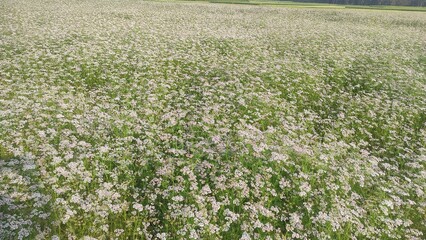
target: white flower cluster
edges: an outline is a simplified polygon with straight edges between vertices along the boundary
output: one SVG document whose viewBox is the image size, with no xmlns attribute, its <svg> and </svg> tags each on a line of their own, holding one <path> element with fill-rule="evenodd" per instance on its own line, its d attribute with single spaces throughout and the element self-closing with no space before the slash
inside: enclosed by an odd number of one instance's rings
<svg viewBox="0 0 426 240">
<path fill-rule="evenodd" d="M 149 2 L 134 0 L 68 0 L 2 0 L 0 4 L 0 239 L 425 239 L 426 229 L 426 18 L 425 13 L 326 9 L 304 9 L 193 3 Z"/>
</svg>

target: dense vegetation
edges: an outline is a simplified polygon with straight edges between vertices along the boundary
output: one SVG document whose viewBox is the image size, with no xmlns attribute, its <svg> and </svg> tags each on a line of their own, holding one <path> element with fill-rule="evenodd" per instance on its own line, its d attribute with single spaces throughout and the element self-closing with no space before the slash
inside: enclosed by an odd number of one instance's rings
<svg viewBox="0 0 426 240">
<path fill-rule="evenodd" d="M 279 239 L 425 239 L 426 230 L 426 14 L 415 12 L 284 8 L 221 4 L 150 2 L 135 0 L 1 0 L 0 5 L 0 239 Z"/>
<path fill-rule="evenodd" d="M 408 6 L 426 6 L 426 0 L 294 0 L 292 1 L 299 2 L 303 2 L 320 3 L 341 4 L 345 4 L 364 5 L 387 5 Z"/>
</svg>

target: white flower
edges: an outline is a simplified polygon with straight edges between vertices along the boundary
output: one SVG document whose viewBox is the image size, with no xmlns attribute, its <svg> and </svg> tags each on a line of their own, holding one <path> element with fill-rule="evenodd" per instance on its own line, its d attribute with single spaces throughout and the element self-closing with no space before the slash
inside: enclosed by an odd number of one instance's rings
<svg viewBox="0 0 426 240">
<path fill-rule="evenodd" d="M 242 236 L 241 236 L 240 240 L 251 240 L 251 239 L 250 235 L 246 232 L 243 232 Z"/>
<path fill-rule="evenodd" d="M 133 206 L 133 208 L 139 211 L 140 212 L 142 212 L 144 208 L 143 209 L 143 205 L 138 203 L 134 203 Z"/>
</svg>

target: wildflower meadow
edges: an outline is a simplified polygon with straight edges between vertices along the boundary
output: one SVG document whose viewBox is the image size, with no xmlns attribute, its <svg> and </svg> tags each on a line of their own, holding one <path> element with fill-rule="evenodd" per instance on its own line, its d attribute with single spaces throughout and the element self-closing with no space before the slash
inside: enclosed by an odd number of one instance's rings
<svg viewBox="0 0 426 240">
<path fill-rule="evenodd" d="M 158 2 L 135 0 L 0 0 L 0 239 L 101 239 L 223 239 L 227 240 L 288 239 L 426 239 L 426 12 L 260 6 L 198 2 Z"/>
</svg>

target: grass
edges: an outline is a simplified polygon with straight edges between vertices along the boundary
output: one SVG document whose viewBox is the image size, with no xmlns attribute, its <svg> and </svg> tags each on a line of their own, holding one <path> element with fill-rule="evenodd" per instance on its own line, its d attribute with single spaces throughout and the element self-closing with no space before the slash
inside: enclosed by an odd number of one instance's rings
<svg viewBox="0 0 426 240">
<path fill-rule="evenodd" d="M 413 11 L 424 12 L 426 11 L 426 7 L 399 6 L 374 5 L 344 5 L 338 4 L 316 3 L 301 2 L 285 1 L 258 0 L 211 0 L 207 1 L 197 0 L 191 1 L 193 0 L 181 1 L 177 0 L 177 2 L 207 2 L 211 3 L 232 4 L 240 4 L 247 5 L 266 6 L 283 7 L 294 8 L 315 8 L 338 9 L 354 9 L 377 10 L 400 11 Z"/>
</svg>

